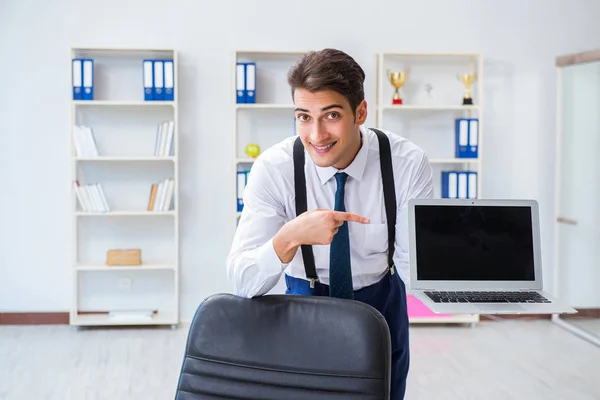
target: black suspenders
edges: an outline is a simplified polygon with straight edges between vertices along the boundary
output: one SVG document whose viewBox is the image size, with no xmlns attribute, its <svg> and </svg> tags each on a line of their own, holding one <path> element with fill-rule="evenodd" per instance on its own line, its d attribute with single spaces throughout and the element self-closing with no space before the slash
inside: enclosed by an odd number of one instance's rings
<svg viewBox="0 0 600 400">
<path fill-rule="evenodd" d="M 305 162 L 304 155 L 304 147 L 301 140 L 299 136 L 294 143 L 293 155 L 294 163 L 295 200 L 296 212 L 296 217 L 307 211 L 307 202 L 306 185 L 304 169 Z M 308 245 L 302 245 L 301 248 L 307 278 L 310 279 L 311 284 L 310 285 L 312 289 L 314 287 L 314 283 L 318 278 L 316 270 L 312 246 Z"/>
<path fill-rule="evenodd" d="M 394 273 L 394 265 L 393 258 L 395 245 L 396 207 L 396 200 L 390 144 L 389 139 L 384 133 L 379 130 L 371 128 L 376 134 L 379 142 L 380 156 L 380 166 L 381 170 L 388 231 L 388 265 L 392 274 Z M 307 204 L 306 183 L 304 171 L 305 160 L 304 155 L 304 147 L 299 137 L 295 140 L 293 149 L 294 171 L 295 195 L 296 217 L 307 211 Z M 311 282 L 310 286 L 314 288 L 314 282 L 318 280 L 312 248 L 310 245 L 302 245 L 301 248 L 305 268 L 306 276 Z"/>
<path fill-rule="evenodd" d="M 389 139 L 384 133 L 376 129 L 371 129 L 378 135 L 380 154 L 380 165 L 382 178 L 384 198 L 388 231 L 388 264 L 393 275 L 394 269 L 393 270 L 394 263 L 393 258 L 395 246 L 396 222 L 396 210 L 397 210 L 392 160 L 391 155 L 391 151 Z"/>
</svg>

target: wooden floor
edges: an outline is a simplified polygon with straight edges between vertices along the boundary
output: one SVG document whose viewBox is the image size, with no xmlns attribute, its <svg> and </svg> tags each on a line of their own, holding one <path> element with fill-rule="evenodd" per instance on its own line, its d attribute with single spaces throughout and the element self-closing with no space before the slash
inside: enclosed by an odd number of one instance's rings
<svg viewBox="0 0 600 400">
<path fill-rule="evenodd" d="M 406 399 L 503 399 L 585 400 L 600 399 L 600 349 L 576 337 L 548 321 L 513 321 L 485 321 L 472 328 L 465 326 L 442 327 L 436 326 L 416 326 L 411 329 L 412 360 Z M 0 399 L 18 400 L 31 399 L 62 400 L 173 399 L 187 334 L 187 325 L 175 330 L 167 328 L 137 329 L 110 328 L 88 328 L 80 330 L 67 326 L 0 326 Z"/>
</svg>

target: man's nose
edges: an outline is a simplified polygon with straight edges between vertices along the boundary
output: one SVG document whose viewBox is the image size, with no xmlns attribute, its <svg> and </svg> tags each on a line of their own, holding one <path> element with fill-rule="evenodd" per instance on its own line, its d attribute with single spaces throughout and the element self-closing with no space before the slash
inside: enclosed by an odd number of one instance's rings
<svg viewBox="0 0 600 400">
<path fill-rule="evenodd" d="M 320 143 L 325 139 L 327 138 L 328 134 L 326 130 L 324 125 L 320 122 L 315 122 L 311 128 L 310 136 L 311 142 L 316 143 Z"/>
</svg>

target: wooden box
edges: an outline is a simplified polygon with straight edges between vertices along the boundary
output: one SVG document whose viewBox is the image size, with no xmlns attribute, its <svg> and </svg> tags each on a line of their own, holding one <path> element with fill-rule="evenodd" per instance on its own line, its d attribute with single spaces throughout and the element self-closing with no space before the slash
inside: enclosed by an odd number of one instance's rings
<svg viewBox="0 0 600 400">
<path fill-rule="evenodd" d="M 111 266 L 122 266 L 141 265 L 141 249 L 113 249 L 107 251 L 106 265 Z"/>
</svg>

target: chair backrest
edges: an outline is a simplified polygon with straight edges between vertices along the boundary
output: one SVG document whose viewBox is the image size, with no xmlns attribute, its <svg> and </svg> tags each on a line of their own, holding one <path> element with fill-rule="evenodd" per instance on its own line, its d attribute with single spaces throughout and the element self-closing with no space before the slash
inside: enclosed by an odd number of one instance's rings
<svg viewBox="0 0 600 400">
<path fill-rule="evenodd" d="M 176 393 L 177 400 L 224 399 L 288 400 L 335 399 L 353 400 L 390 399 L 391 349 L 389 329 L 384 317 L 374 308 L 361 302 L 324 297 L 285 295 L 270 295 L 247 299 L 228 294 L 218 294 L 208 298 L 198 307 L 189 330 L 183 363 Z"/>
</svg>

